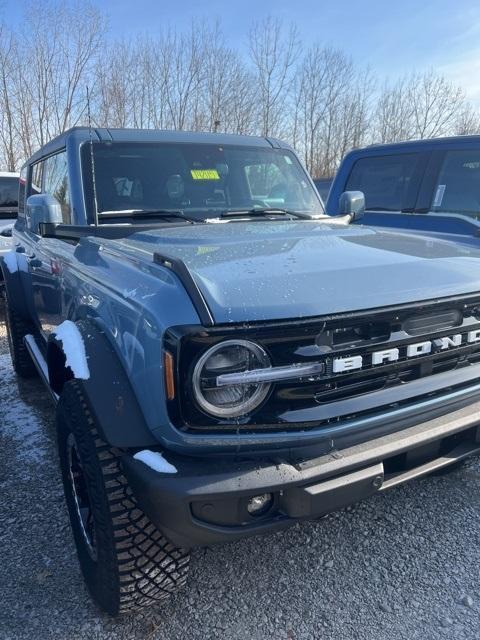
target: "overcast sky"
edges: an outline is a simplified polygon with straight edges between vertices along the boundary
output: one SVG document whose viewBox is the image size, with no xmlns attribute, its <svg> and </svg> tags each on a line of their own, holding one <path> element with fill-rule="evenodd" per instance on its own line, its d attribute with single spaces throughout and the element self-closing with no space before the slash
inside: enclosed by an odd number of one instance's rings
<svg viewBox="0 0 480 640">
<path fill-rule="evenodd" d="M 246 33 L 252 19 L 260 19 L 269 14 L 283 18 L 286 23 L 293 21 L 299 27 L 305 46 L 315 41 L 344 49 L 357 63 L 368 64 L 380 77 L 391 76 L 396 77 L 414 70 L 424 70 L 431 67 L 464 87 L 468 97 L 480 107 L 480 0 L 312 0 L 134 0 L 97 0 L 95 4 L 108 14 L 111 35 L 137 36 L 146 31 L 154 32 L 164 25 L 177 25 L 179 29 L 187 26 L 192 19 L 200 17 L 221 19 L 227 39 L 238 47 L 245 46 Z M 2 0 L 6 19 L 18 20 L 22 3 L 17 0 Z"/>
</svg>

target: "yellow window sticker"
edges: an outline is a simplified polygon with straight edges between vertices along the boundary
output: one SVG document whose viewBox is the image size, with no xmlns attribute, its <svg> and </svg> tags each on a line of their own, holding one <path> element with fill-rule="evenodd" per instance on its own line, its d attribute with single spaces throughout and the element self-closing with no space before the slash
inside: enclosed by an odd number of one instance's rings
<svg viewBox="0 0 480 640">
<path fill-rule="evenodd" d="M 215 169 L 191 169 L 191 175 L 194 180 L 220 180 L 219 172 Z"/>
<path fill-rule="evenodd" d="M 197 249 L 197 255 L 203 255 L 211 253 L 216 251 L 220 248 L 216 246 L 199 246 Z"/>
</svg>

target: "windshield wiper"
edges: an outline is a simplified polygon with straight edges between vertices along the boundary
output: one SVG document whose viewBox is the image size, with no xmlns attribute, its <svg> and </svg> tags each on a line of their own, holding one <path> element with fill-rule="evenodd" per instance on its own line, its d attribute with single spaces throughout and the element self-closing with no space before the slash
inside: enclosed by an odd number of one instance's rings
<svg viewBox="0 0 480 640">
<path fill-rule="evenodd" d="M 302 213 L 286 209 L 274 207 L 267 208 L 254 208 L 242 210 L 226 210 L 221 213 L 221 217 L 249 216 L 259 216 L 271 214 L 274 215 L 288 215 L 299 218 L 311 220 L 313 218 L 308 214 Z"/>
<path fill-rule="evenodd" d="M 148 218 L 153 217 L 170 218 L 168 217 L 179 218 L 194 223 L 201 222 L 201 220 L 189 217 L 185 215 L 183 210 L 157 209 L 141 209 L 135 210 L 130 210 L 106 211 L 99 212 L 99 218 Z"/>
</svg>

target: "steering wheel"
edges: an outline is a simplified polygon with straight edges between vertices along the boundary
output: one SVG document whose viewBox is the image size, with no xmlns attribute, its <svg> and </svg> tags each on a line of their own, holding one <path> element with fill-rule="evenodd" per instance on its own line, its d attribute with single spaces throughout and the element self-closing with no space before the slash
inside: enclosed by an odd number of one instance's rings
<svg viewBox="0 0 480 640">
<path fill-rule="evenodd" d="M 255 199 L 256 200 L 252 200 L 251 203 L 252 208 L 258 207 L 261 208 L 267 208 L 268 205 L 263 201 Z"/>
<path fill-rule="evenodd" d="M 268 195 L 269 198 L 273 199 L 277 199 L 281 198 L 285 199 L 288 191 L 288 188 L 287 184 L 283 183 L 278 183 L 273 186 Z"/>
</svg>

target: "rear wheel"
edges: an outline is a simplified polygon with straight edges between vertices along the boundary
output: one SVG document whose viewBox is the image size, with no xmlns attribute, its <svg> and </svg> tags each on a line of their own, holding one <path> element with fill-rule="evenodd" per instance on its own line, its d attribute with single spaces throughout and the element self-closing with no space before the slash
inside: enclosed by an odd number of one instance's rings
<svg viewBox="0 0 480 640">
<path fill-rule="evenodd" d="M 139 508 L 119 464 L 120 452 L 103 441 L 100 437 L 78 381 L 73 380 L 64 386 L 57 409 L 58 445 L 66 500 L 83 576 L 95 601 L 110 614 L 129 613 L 167 598 L 185 584 L 188 571 L 189 555 L 187 551 L 176 547 L 168 541 Z"/>
<path fill-rule="evenodd" d="M 25 345 L 24 340 L 25 336 L 33 332 L 33 326 L 22 318 L 15 310 L 10 303 L 7 289 L 5 289 L 5 318 L 9 347 L 12 361 L 14 369 L 18 376 L 25 378 L 31 378 L 38 375 L 37 371 L 30 355 Z"/>
</svg>

